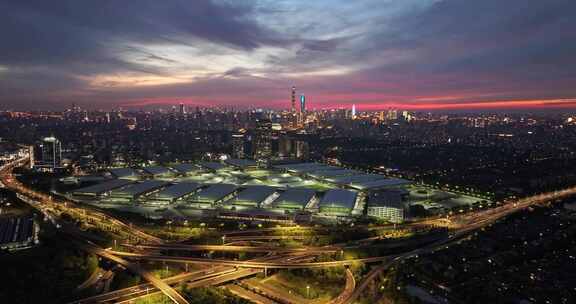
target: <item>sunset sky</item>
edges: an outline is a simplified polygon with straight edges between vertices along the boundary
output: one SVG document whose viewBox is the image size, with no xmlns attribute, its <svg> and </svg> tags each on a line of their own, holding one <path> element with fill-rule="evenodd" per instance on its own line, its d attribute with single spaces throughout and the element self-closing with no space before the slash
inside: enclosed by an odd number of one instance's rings
<svg viewBox="0 0 576 304">
<path fill-rule="evenodd" d="M 229 0 L 57 0 L 1 0 L 0 7 L 0 109 L 62 109 L 74 102 L 85 108 L 106 109 L 121 106 L 128 108 L 146 108 L 183 102 L 189 105 L 280 108 L 289 107 L 290 87 L 294 85 L 306 96 L 310 109 L 349 107 L 353 102 L 361 109 L 383 109 L 391 107 L 419 110 L 514 109 L 574 108 L 576 104 L 576 0 Z"/>
</svg>

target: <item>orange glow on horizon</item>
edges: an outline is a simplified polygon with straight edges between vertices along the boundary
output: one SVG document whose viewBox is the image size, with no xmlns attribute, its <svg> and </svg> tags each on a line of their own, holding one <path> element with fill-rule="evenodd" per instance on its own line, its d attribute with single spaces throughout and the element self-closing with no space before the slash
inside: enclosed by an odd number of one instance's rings
<svg viewBox="0 0 576 304">
<path fill-rule="evenodd" d="M 363 103 L 360 101 L 356 102 L 323 103 L 315 102 L 311 102 L 308 107 L 310 109 L 329 109 L 350 108 L 355 103 L 358 110 L 382 110 L 392 108 L 410 110 L 450 110 L 483 109 L 520 109 L 524 108 L 528 109 L 549 108 L 576 108 L 576 98 L 550 99 L 518 100 L 501 100 L 452 103 L 432 102 L 434 100 L 450 100 L 453 98 L 435 98 L 431 97 L 425 99 L 431 101 L 425 103 L 401 102 Z M 159 106 L 175 105 L 182 103 L 191 106 L 214 107 L 228 107 L 241 108 L 245 101 L 240 98 L 225 98 L 226 102 L 217 98 L 212 99 L 208 97 L 199 97 L 195 98 L 159 98 L 140 100 L 126 101 L 122 106 L 126 107 Z M 271 108 L 280 109 L 289 107 L 289 99 L 285 100 L 272 100 L 269 102 L 260 102 L 256 101 L 245 108 Z M 341 99 L 327 96 L 321 98 L 324 100 Z M 310 99 L 315 100 L 312 94 Z"/>
<path fill-rule="evenodd" d="M 555 108 L 576 107 L 576 98 L 570 98 L 566 99 L 557 99 L 517 100 L 502 100 L 498 101 L 451 103 L 426 103 L 422 104 L 400 103 L 365 104 L 356 104 L 356 105 L 369 110 L 392 108 L 411 110 L 451 110 L 474 109 L 511 109 L 534 108 Z"/>
</svg>

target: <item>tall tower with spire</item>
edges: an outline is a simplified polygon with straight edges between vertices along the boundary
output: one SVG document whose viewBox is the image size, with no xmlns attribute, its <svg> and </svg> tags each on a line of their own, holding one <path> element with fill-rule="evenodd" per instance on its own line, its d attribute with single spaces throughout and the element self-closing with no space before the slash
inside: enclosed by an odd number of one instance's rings
<svg viewBox="0 0 576 304">
<path fill-rule="evenodd" d="M 291 113 L 295 114 L 296 110 L 296 87 L 294 86 L 292 86 L 291 97 Z"/>
</svg>

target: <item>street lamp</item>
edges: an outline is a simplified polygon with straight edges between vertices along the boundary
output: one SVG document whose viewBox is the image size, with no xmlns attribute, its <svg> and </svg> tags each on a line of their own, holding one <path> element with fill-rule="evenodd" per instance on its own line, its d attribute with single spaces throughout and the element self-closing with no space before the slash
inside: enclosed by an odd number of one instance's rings
<svg viewBox="0 0 576 304">
<path fill-rule="evenodd" d="M 308 285 L 306 286 L 307 294 L 307 298 L 310 298 L 310 294 L 309 296 L 310 290 L 310 286 Z"/>
</svg>

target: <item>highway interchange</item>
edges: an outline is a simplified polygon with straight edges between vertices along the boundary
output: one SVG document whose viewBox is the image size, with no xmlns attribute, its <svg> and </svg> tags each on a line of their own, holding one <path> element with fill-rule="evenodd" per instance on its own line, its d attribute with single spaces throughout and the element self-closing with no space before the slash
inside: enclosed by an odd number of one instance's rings
<svg viewBox="0 0 576 304">
<path fill-rule="evenodd" d="M 13 168 L 25 165 L 29 158 L 22 158 L 0 167 L 0 181 L 5 187 L 14 191 L 56 224 L 60 226 L 59 216 L 65 212 L 84 221 L 110 229 L 125 236 L 133 244 L 124 244 L 134 252 L 104 249 L 85 239 L 84 233 L 67 226 L 63 228 L 79 247 L 122 266 L 145 279 L 149 282 L 132 288 L 120 290 L 73 302 L 74 303 L 121 303 L 159 292 L 164 294 L 176 303 L 189 303 L 171 286 L 186 283 L 190 288 L 221 284 L 248 277 L 261 272 L 277 268 L 284 269 L 326 267 L 342 267 L 357 263 L 379 263 L 357 284 L 350 271 L 346 271 L 346 285 L 341 294 L 332 300 L 332 303 L 354 303 L 370 283 L 388 268 L 403 260 L 446 247 L 475 231 L 491 224 L 517 211 L 533 206 L 576 194 L 576 187 L 537 195 L 510 202 L 497 207 L 469 214 L 454 216 L 449 219 L 437 219 L 431 222 L 443 225 L 447 221 L 453 226 L 450 234 L 443 238 L 403 253 L 384 256 L 324 262 L 315 262 L 314 258 L 320 254 L 337 252 L 347 248 L 342 244 L 334 244 L 322 247 L 308 247 L 286 248 L 268 245 L 259 246 L 229 245 L 190 245 L 166 242 L 156 237 L 143 232 L 133 225 L 117 219 L 99 210 L 54 198 L 50 195 L 35 191 L 18 182 L 12 173 Z M 152 275 L 132 261 L 147 260 L 208 266 L 213 269 L 185 273 L 162 280 Z M 263 253 L 269 253 L 265 257 L 244 261 L 177 256 L 158 253 L 167 251 L 209 251 Z M 231 233 L 225 236 L 228 241 L 258 240 L 267 241 L 280 237 L 261 235 L 264 230 L 258 230 L 256 236 L 246 232 L 238 234 Z M 374 238 L 359 243 L 369 247 Z"/>
</svg>

